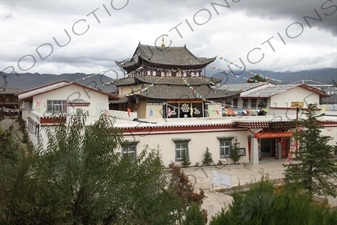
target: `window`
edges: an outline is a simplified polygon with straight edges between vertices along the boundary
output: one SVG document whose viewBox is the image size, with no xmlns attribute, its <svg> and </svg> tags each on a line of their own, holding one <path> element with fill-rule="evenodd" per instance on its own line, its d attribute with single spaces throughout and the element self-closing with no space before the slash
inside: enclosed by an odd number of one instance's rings
<svg viewBox="0 0 337 225">
<path fill-rule="evenodd" d="M 232 147 L 232 141 L 234 137 L 218 137 L 219 142 L 220 146 L 220 158 L 225 158 L 229 157 L 230 152 Z"/>
<path fill-rule="evenodd" d="M 175 161 L 182 161 L 183 159 L 183 155 L 186 154 L 187 154 L 187 156 L 189 155 L 188 150 L 188 143 L 177 143 L 175 144 L 176 152 L 176 157 Z"/>
<path fill-rule="evenodd" d="M 251 99 L 251 108 L 256 108 L 257 104 L 257 100 L 255 99 Z"/>
<path fill-rule="evenodd" d="M 222 140 L 224 141 L 220 141 L 220 158 L 224 158 L 229 156 L 229 153 L 231 149 L 231 141 L 227 140 L 228 141 Z"/>
<path fill-rule="evenodd" d="M 122 144 L 122 158 L 128 157 L 129 159 L 134 160 L 136 159 L 137 153 L 137 146 L 138 142 L 128 142 L 124 144 Z"/>
<path fill-rule="evenodd" d="M 265 98 L 261 99 L 260 100 L 258 104 L 258 107 L 267 107 L 267 99 Z"/>
<path fill-rule="evenodd" d="M 233 99 L 233 108 L 238 108 L 238 99 Z"/>
<path fill-rule="evenodd" d="M 243 107 L 241 108 L 246 109 L 248 108 L 248 99 L 243 99 Z"/>
<path fill-rule="evenodd" d="M 176 139 L 172 139 L 175 143 L 175 161 L 178 162 L 182 161 L 183 159 L 183 155 L 186 154 L 187 154 L 187 157 L 189 157 L 189 153 L 188 144 L 191 139 L 179 138 L 174 138 Z"/>
<path fill-rule="evenodd" d="M 47 100 L 47 112 L 57 113 L 62 112 L 66 112 L 67 110 L 67 105 L 65 100 Z"/>
</svg>

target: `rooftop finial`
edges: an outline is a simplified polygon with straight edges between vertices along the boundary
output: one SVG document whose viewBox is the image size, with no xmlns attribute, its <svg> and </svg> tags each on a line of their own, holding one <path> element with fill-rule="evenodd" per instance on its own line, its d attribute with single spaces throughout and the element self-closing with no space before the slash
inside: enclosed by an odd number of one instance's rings
<svg viewBox="0 0 337 225">
<path fill-rule="evenodd" d="M 164 37 L 162 37 L 162 42 L 161 47 L 164 48 L 165 48 Z"/>
</svg>

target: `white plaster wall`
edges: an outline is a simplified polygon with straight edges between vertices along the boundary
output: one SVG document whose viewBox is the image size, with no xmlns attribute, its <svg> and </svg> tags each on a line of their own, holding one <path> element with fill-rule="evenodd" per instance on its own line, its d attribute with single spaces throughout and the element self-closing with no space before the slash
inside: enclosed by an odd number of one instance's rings
<svg viewBox="0 0 337 225">
<path fill-rule="evenodd" d="M 224 117 L 222 115 L 222 105 L 218 104 L 209 104 L 208 107 L 208 112 L 209 118 L 220 118 Z M 218 115 L 216 112 L 217 110 L 219 113 Z M 213 109 L 213 112 L 211 112 L 211 109 Z"/>
<path fill-rule="evenodd" d="M 54 132 L 54 130 L 55 126 L 40 126 L 39 137 L 37 137 L 37 136 L 33 134 L 28 131 L 28 132 L 30 139 L 36 147 L 40 140 L 40 143 L 42 148 L 41 150 L 45 151 L 47 149 L 48 141 L 47 131 L 48 129 L 52 132 Z M 83 133 L 84 135 L 84 132 Z M 39 138 L 39 141 L 38 139 Z"/>
<path fill-rule="evenodd" d="M 133 141 L 139 141 L 137 148 L 137 154 L 139 154 L 145 145 L 149 145 L 149 148 L 157 149 L 157 145 L 161 151 L 163 162 L 166 168 L 171 162 L 171 161 L 175 162 L 175 142 L 171 139 L 176 138 L 182 138 L 191 139 L 188 146 L 189 148 L 189 154 L 192 167 L 198 162 L 202 165 L 203 155 L 206 150 L 207 146 L 212 154 L 213 161 L 217 163 L 220 158 L 220 143 L 217 136 L 222 137 L 233 137 L 237 136 L 238 140 L 240 143 L 240 147 L 246 148 L 246 155 L 239 162 L 244 163 L 249 162 L 248 153 L 248 146 L 247 131 L 235 131 L 233 132 L 223 132 L 201 133 L 177 134 L 168 134 L 140 135 L 126 136 L 124 140 Z M 231 160 L 228 161 L 231 163 Z"/>
<path fill-rule="evenodd" d="M 275 107 L 274 103 L 276 103 L 277 107 L 291 107 L 291 102 L 295 102 L 297 101 L 302 102 L 304 103 L 304 107 L 307 108 L 308 104 L 315 104 L 313 103 L 319 104 L 319 96 L 318 94 L 308 90 L 299 87 L 295 87 L 295 88 L 289 90 L 283 93 L 278 94 L 271 97 L 270 99 L 270 103 L 269 107 Z"/>
<path fill-rule="evenodd" d="M 37 147 L 39 143 L 39 140 L 42 145 L 42 149 L 45 150 L 47 146 L 48 142 L 47 133 L 46 135 L 46 131 L 43 126 L 42 128 L 40 125 L 39 136 L 36 135 L 32 133 L 27 130 L 27 131 L 29 135 L 29 137 L 31 141 L 34 145 L 35 146 Z"/>
<path fill-rule="evenodd" d="M 123 97 L 124 96 L 127 94 L 129 94 L 133 91 L 139 90 L 141 87 L 141 85 L 133 85 L 131 86 L 121 86 L 118 88 L 119 94 L 119 96 Z M 145 85 L 146 88 L 149 85 Z"/>
<path fill-rule="evenodd" d="M 128 112 L 124 111 L 113 110 L 109 110 L 109 115 L 115 117 L 119 119 L 130 120 L 135 119 L 133 118 L 138 118 L 137 113 L 138 112 L 130 112 L 130 116 L 128 116 Z"/>
<path fill-rule="evenodd" d="M 325 136 L 329 136 L 333 139 L 329 141 L 329 145 L 335 146 L 337 142 L 337 127 L 326 127 L 322 129 L 320 135 Z"/>
<path fill-rule="evenodd" d="M 332 111 L 330 112 L 337 111 L 337 104 L 323 104 L 325 105 L 321 105 L 317 106 L 327 111 Z M 335 112 L 334 113 L 335 115 Z"/>
<path fill-rule="evenodd" d="M 89 117 L 98 118 L 102 110 L 109 110 L 109 103 L 108 96 L 97 92 L 74 85 L 71 85 L 66 87 L 35 96 L 33 98 L 33 107 L 37 105 L 35 104 L 40 101 L 40 106 L 35 107 L 33 110 L 45 116 L 51 115 L 46 113 L 47 105 L 47 100 L 63 100 L 70 101 L 78 99 L 82 99 L 91 103 L 89 106 L 75 106 L 77 107 L 69 106 L 67 108 L 67 113 L 70 115 L 76 112 L 76 109 L 79 108 L 89 112 Z M 93 119 L 87 118 L 91 121 Z"/>
<path fill-rule="evenodd" d="M 32 107 L 30 102 L 23 102 L 22 118 L 25 120 L 27 120 L 28 115 L 29 117 L 29 112 L 31 111 Z"/>
<path fill-rule="evenodd" d="M 148 119 L 159 118 L 163 118 L 163 106 L 162 104 L 158 105 L 160 104 L 154 104 L 148 103 L 146 106 L 146 118 Z M 152 117 L 150 114 L 152 108 Z"/>
</svg>

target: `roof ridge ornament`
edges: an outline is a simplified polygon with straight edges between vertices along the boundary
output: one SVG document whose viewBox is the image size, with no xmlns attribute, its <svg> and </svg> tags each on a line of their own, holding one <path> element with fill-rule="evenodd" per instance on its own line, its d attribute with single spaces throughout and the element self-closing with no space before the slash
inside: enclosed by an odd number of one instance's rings
<svg viewBox="0 0 337 225">
<path fill-rule="evenodd" d="M 164 48 L 165 48 L 164 36 L 163 38 L 162 36 L 162 42 L 161 47 Z"/>
</svg>

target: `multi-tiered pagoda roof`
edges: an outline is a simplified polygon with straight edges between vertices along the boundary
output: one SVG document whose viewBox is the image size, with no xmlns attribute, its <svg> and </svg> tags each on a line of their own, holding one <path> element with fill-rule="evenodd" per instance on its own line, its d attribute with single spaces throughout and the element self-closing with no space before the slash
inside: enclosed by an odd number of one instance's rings
<svg viewBox="0 0 337 225">
<path fill-rule="evenodd" d="M 116 62 L 116 64 L 123 68 L 128 74 L 142 66 L 153 68 L 157 68 L 179 70 L 187 70 L 196 69 L 194 70 L 202 69 L 214 61 L 217 57 L 209 58 L 197 57 L 193 54 L 187 49 L 186 45 L 182 47 L 165 47 L 165 45 L 159 46 L 161 47 L 155 46 L 144 45 L 139 43 L 137 48 L 134 53 L 131 59 L 120 62 Z"/>
</svg>

